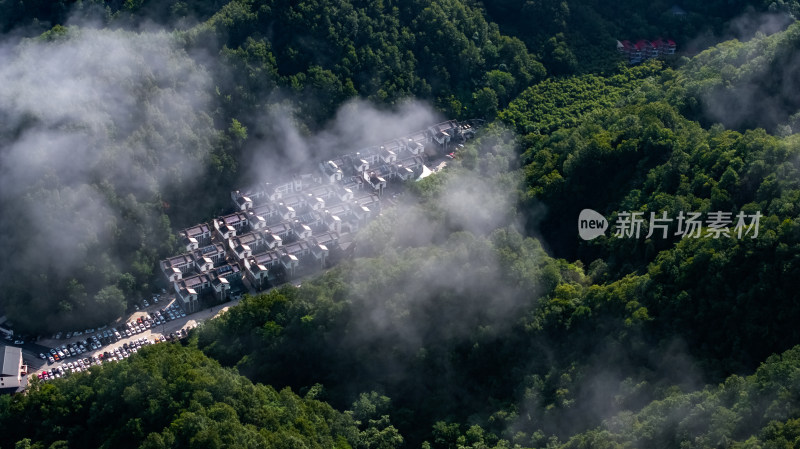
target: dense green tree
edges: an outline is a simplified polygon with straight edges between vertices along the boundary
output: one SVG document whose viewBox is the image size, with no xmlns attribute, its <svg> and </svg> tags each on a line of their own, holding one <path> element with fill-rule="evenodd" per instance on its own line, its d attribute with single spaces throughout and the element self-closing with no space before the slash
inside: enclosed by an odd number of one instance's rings
<svg viewBox="0 0 800 449">
<path fill-rule="evenodd" d="M 209 115 L 210 98 L 208 90 L 209 73 L 190 58 L 174 37 L 157 34 L 61 27 L 37 39 L 24 40 L 15 44 L 2 75 L 23 84 L 7 87 L 3 94 L 15 99 L 4 104 L 0 137 L 5 142 L 0 167 L 4 174 L 2 234 L 2 244 L 8 253 L 0 271 L 0 284 L 5 292 L 0 306 L 22 332 L 78 329 L 99 325 L 120 316 L 129 304 L 153 287 L 156 262 L 176 249 L 169 211 L 178 227 L 192 224 L 216 208 L 224 198 L 207 201 L 205 194 L 189 193 L 182 188 L 199 173 L 212 172 L 215 180 L 200 190 L 209 194 L 229 182 L 232 146 Z M 46 73 L 58 69 L 58 79 L 46 76 L 37 82 L 17 75 L 18 70 Z M 62 97 L 53 93 L 62 82 L 72 85 Z M 104 59 L 104 52 L 116 52 L 115 65 Z M 85 73 L 96 73 L 90 83 Z M 60 65 L 65 57 L 70 60 L 67 66 Z M 205 164 L 215 158 L 219 164 Z M 47 108 L 39 105 L 47 98 Z"/>
<path fill-rule="evenodd" d="M 81 109 L 50 123 L 43 111 L 2 121 L 0 137 L 15 143 L 41 126 L 86 140 L 93 163 L 79 168 L 79 178 L 48 158 L 21 168 L 10 164 L 13 145 L 5 145 L 0 163 L 5 178 L 24 172 L 32 183 L 7 183 L 0 200 L 3 216 L 26 217 L 31 205 L 43 205 L 34 221 L 1 221 L 0 234 L 8 256 L 0 272 L 4 310 L 21 328 L 40 329 L 49 317 L 59 326 L 85 326 L 117 316 L 126 302 L 154 287 L 157 260 L 179 249 L 174 231 L 223 211 L 252 138 L 270 140 L 261 122 L 276 110 L 287 111 L 302 133 L 323 126 L 346 100 L 358 96 L 387 107 L 413 95 L 429 101 L 450 118 L 499 117 L 449 161 L 447 170 L 408 186 L 406 196 L 356 236 L 357 257 L 297 288 L 286 286 L 249 298 L 193 333 L 190 346 L 160 345 L 122 362 L 45 384 L 33 378 L 29 394 L 0 398 L 0 447 L 399 447 L 453 448 L 566 447 L 790 447 L 798 442 L 797 377 L 800 309 L 794 302 L 800 264 L 797 105 L 794 53 L 800 28 L 723 43 L 692 57 L 627 67 L 615 52 L 615 39 L 669 37 L 679 40 L 679 49 L 704 26 L 719 34 L 747 7 L 782 15 L 800 11 L 796 2 L 707 2 L 675 11 L 672 2 L 602 4 L 595 1 L 400 2 L 239 0 L 224 2 L 143 1 L 18 3 L 0 0 L 0 28 L 31 25 L 19 33 L 42 36 L 13 43 L 10 62 L 34 48 L 62 54 L 93 29 L 61 26 L 74 11 L 115 29 L 154 20 L 177 32 L 150 41 L 151 33 L 110 32 L 114 40 L 143 40 L 141 58 L 99 72 L 102 80 L 121 86 L 144 120 L 82 121 Z M 637 239 L 616 238 L 612 230 L 590 242 L 579 241 L 574 225 L 579 211 L 588 207 L 600 211 L 613 227 L 625 211 L 675 216 L 682 211 L 762 214 L 758 237 L 683 238 L 671 232 Z M 47 239 L 50 258 L 26 252 L 30 239 L 16 239 L 28 224 L 69 224 L 74 240 Z M 82 74 L 98 72 L 90 62 L 73 58 Z M 85 139 L 85 132 L 99 130 L 103 139 Z M 114 115 L 102 101 L 90 107 Z M 203 185 L 184 189 L 196 176 Z"/>
<path fill-rule="evenodd" d="M 494 90 L 488 87 L 485 87 L 474 94 L 473 98 L 474 104 L 474 110 L 479 116 L 489 120 L 493 120 L 497 114 L 498 106 L 498 95 Z"/>
<path fill-rule="evenodd" d="M 280 391 L 254 384 L 202 355 L 199 351 L 174 344 L 162 344 L 146 348 L 124 361 L 93 368 L 88 372 L 45 383 L 34 380 L 27 394 L 0 401 L 0 422 L 5 430 L 0 437 L 2 447 L 118 447 L 122 448 L 195 447 L 259 447 L 298 444 L 310 447 L 398 447 L 402 442 L 385 417 L 381 424 L 370 425 L 363 435 L 349 414 L 337 412 L 326 404 L 313 399 L 303 399 L 286 389 Z"/>
</svg>

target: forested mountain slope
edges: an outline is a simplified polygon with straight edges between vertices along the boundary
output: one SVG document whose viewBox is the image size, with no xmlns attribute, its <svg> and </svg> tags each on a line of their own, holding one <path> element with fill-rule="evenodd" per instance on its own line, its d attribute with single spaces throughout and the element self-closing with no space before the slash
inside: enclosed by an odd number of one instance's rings
<svg viewBox="0 0 800 449">
<path fill-rule="evenodd" d="M 775 53 L 748 50 L 773 42 L 791 42 L 795 26 L 781 34 L 709 50 L 684 68 L 673 70 L 654 65 L 627 70 L 610 78 L 584 76 L 544 82 L 525 91 L 499 117 L 523 135 L 516 143 L 498 130 L 461 154 L 461 166 L 469 175 L 453 171 L 452 178 L 493 179 L 510 193 L 518 189 L 530 232 L 540 232 L 545 246 L 579 264 L 550 259 L 507 230 L 493 232 L 488 241 L 449 232 L 485 233 L 448 206 L 449 187 L 466 185 L 443 177 L 414 188 L 436 226 L 417 226 L 433 242 L 447 242 L 436 250 L 409 236 L 395 238 L 390 223 L 405 223 L 393 215 L 363 237 L 382 251 L 377 259 L 361 261 L 318 286 L 305 284 L 298 292 L 286 291 L 244 306 L 239 312 L 257 321 L 243 325 L 236 312 L 201 332 L 199 343 L 205 351 L 265 382 L 299 386 L 313 382 L 324 382 L 334 403 L 347 403 L 360 385 L 378 389 L 394 399 L 393 417 L 410 441 L 443 439 L 441 432 L 458 432 L 442 423 L 426 435 L 422 422 L 480 423 L 489 434 L 536 448 L 553 438 L 562 439 L 626 410 L 636 411 L 651 401 L 662 401 L 674 394 L 671 386 L 691 391 L 706 382 L 719 382 L 733 373 L 749 373 L 771 354 L 784 351 L 800 342 L 796 329 L 795 280 L 798 274 L 797 143 L 795 136 L 777 137 L 760 130 L 726 130 L 718 124 L 708 129 L 684 116 L 693 113 L 686 104 L 704 99 L 686 93 L 687 81 L 705 73 L 698 62 L 731 46 L 762 60 L 775 60 L 785 46 L 774 44 Z M 676 217 L 680 211 L 762 214 L 758 238 L 683 238 L 675 235 L 646 237 L 649 223 L 645 223 L 640 238 L 616 238 L 611 234 L 579 245 L 574 224 L 581 209 L 588 207 L 601 211 L 613 224 L 621 211 L 657 212 Z M 732 441 L 758 434 L 769 419 L 751 428 L 730 427 L 724 437 Z M 515 166 L 510 155 L 515 147 L 521 152 L 521 183 L 502 173 Z M 348 347 L 340 343 L 361 334 L 372 336 L 368 343 Z M 500 273 L 479 271 L 489 260 L 499 261 Z M 301 372 L 273 372 L 267 366 L 297 366 Z M 456 259 L 436 255 L 443 247 L 463 256 Z M 453 316 L 459 332 L 436 320 Z M 492 204 L 491 198 L 476 194 L 475 205 Z M 472 274 L 487 281 L 476 287 L 467 280 Z M 254 335 L 240 331 L 248 328 L 270 330 Z M 701 440 L 698 447 L 716 446 L 717 441 Z M 739 61 L 743 75 L 748 66 L 745 58 Z M 376 291 L 389 292 L 375 301 Z M 389 338 L 371 328 L 377 325 Z"/>
<path fill-rule="evenodd" d="M 71 28 L 55 28 L 40 37 L 0 47 L 4 62 L 0 70 L 0 117 L 0 172 L 2 176 L 0 192 L 0 243 L 6 252 L 0 271 L 3 310 L 21 333 L 84 328 L 101 324 L 120 316 L 139 292 L 153 289 L 155 263 L 176 247 L 169 212 L 200 218 L 200 205 L 216 207 L 214 198 L 202 201 L 185 189 L 207 174 L 208 183 L 202 188 L 212 192 L 233 166 L 220 161 L 230 146 L 224 132 L 215 129 L 211 111 L 213 82 L 207 69 L 197 63 L 167 34 Z"/>
<path fill-rule="evenodd" d="M 527 182 L 524 197 L 532 212 L 543 204 L 548 210 L 546 217 L 535 217 L 546 242 L 561 255 L 595 265 L 610 280 L 633 274 L 642 284 L 642 303 L 658 318 L 657 325 L 687 336 L 693 351 L 728 365 L 724 373 L 751 366 L 772 353 L 785 350 L 797 341 L 798 335 L 789 323 L 798 313 L 794 302 L 798 244 L 798 142 L 796 136 L 776 137 L 760 129 L 747 129 L 743 123 L 757 121 L 790 135 L 789 117 L 797 112 L 790 94 L 777 98 L 759 94 L 761 107 L 776 111 L 772 116 L 744 107 L 724 108 L 739 117 L 740 130 L 727 130 L 718 124 L 706 129 L 686 116 L 713 123 L 716 113 L 706 113 L 708 102 L 737 102 L 743 90 L 758 88 L 750 81 L 772 73 L 772 88 L 789 92 L 795 79 L 784 70 L 764 71 L 763 67 L 778 67 L 788 70 L 798 26 L 793 24 L 786 32 L 744 43 L 726 43 L 704 52 L 680 69 L 663 71 L 641 84 L 613 109 L 582 116 L 580 120 L 544 113 L 544 120 L 556 119 L 566 127 L 547 135 L 531 134 L 524 138 L 523 169 Z M 758 238 L 683 238 L 676 236 L 674 227 L 667 238 L 603 238 L 579 244 L 563 217 L 575 217 L 585 207 L 596 209 L 614 221 L 620 211 L 640 211 L 647 219 L 641 237 L 647 234 L 650 212 L 676 218 L 680 211 L 762 214 Z M 533 87 L 515 100 L 503 118 L 522 133 L 544 121 L 524 101 L 537 91 Z M 725 84 L 719 61 L 732 58 L 736 57 L 737 76 Z M 597 104 L 588 94 L 580 100 Z M 711 320 L 715 326 L 703 326 Z"/>
<path fill-rule="evenodd" d="M 176 344 L 163 344 L 145 348 L 141 353 L 125 362 L 95 367 L 87 373 L 50 383 L 36 382 L 25 395 L 0 396 L 0 422 L 4 430 L 0 436 L 1 447 L 48 448 L 86 447 L 131 448 L 294 447 L 298 445 L 316 448 L 372 447 L 380 443 L 397 444 L 402 441 L 387 423 L 365 424 L 363 433 L 351 414 L 339 412 L 310 395 L 303 399 L 288 390 L 277 391 L 273 388 L 254 384 L 202 355 L 199 351 Z"/>
<path fill-rule="evenodd" d="M 144 4 L 109 5 L 100 18 L 92 15 L 100 6 L 91 2 L 74 6 L 72 20 L 86 27 L 57 25 L 39 37 L 20 41 L 12 37 L 1 49 L 7 60 L 4 72 L 2 137 L 6 142 L 1 168 L 8 176 L 2 199 L 7 219 L 2 221 L 4 242 L 17 266 L 6 262 L 0 284 L 9 294 L 3 301 L 9 315 L 22 329 L 36 332 L 95 325 L 119 314 L 134 298 L 151 289 L 157 279 L 156 262 L 175 251 L 172 232 L 226 210 L 228 193 L 247 181 L 249 157 L 286 130 L 273 127 L 277 115 L 303 132 L 323 126 L 346 100 L 358 96 L 386 108 L 411 96 L 433 102 L 451 118 L 494 113 L 522 89 L 545 76 L 545 69 L 518 39 L 500 34 L 495 24 L 486 21 L 479 7 L 453 0 L 430 3 L 253 2 L 237 0 L 221 6 L 203 23 L 171 33 L 95 30 L 96 20 L 114 29 L 133 21 L 144 27 L 148 14 L 135 15 Z M 30 245 L 30 234 L 47 246 L 54 241 L 76 242 L 60 250 L 66 261 L 41 258 L 42 247 Z M 283 146 L 269 157 L 291 159 L 298 148 Z M 47 176 L 27 169 L 43 160 Z M 49 20 L 67 22 L 67 17 L 55 13 Z M 50 14 L 38 8 L 27 15 Z M 65 159 L 76 168 L 64 171 Z M 86 78 L 85 73 L 98 73 L 98 78 Z M 35 314 L 22 311 L 33 306 Z"/>
<path fill-rule="evenodd" d="M 33 330 L 86 325 L 113 317 L 133 298 L 153 288 L 157 260 L 177 250 L 174 231 L 224 211 L 230 189 L 239 187 L 253 155 L 273 151 L 277 161 L 300 149 L 268 142 L 300 142 L 339 119 L 357 97 L 377 104 L 371 114 L 402 110 L 406 97 L 419 97 L 450 118 L 498 118 L 463 148 L 445 170 L 414 184 L 355 238 L 359 256 L 315 278 L 252 297 L 192 333 L 189 343 L 152 348 L 121 363 L 35 387 L 28 395 L 0 399 L 1 447 L 231 447 L 235 446 L 392 447 L 789 447 L 797 442 L 798 317 L 797 280 L 800 276 L 800 189 L 795 58 L 798 24 L 776 34 L 720 44 L 691 57 L 628 67 L 615 58 L 613 37 L 654 38 L 665 32 L 688 38 L 709 27 L 722 34 L 746 8 L 783 14 L 797 11 L 795 2 L 714 2 L 686 7 L 687 17 L 666 16 L 673 3 L 619 4 L 630 16 L 596 2 L 352 2 L 237 0 L 223 4 L 173 2 L 0 3 L 11 12 L 2 28 L 39 37 L 10 40 L 0 48 L 0 102 L 2 242 L 8 253 L 0 268 L 3 308 L 19 326 Z M 698 238 L 649 232 L 650 214 L 715 213 L 760 215 L 758 235 L 711 237 L 705 222 Z M 586 207 L 600 212 L 613 227 L 626 212 L 642 212 L 641 234 L 620 239 L 612 230 L 589 242 L 578 238 L 577 216 Z M 152 20 L 172 32 L 148 31 Z"/>
</svg>

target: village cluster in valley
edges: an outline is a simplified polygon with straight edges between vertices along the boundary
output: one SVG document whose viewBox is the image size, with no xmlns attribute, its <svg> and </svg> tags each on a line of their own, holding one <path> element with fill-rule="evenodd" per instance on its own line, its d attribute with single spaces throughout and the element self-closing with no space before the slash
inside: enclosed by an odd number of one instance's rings
<svg viewBox="0 0 800 449">
<path fill-rule="evenodd" d="M 458 144 L 474 136 L 475 123 L 449 120 L 408 135 L 313 164 L 304 171 L 278 179 L 267 179 L 254 186 L 230 192 L 234 212 L 185 229 L 179 233 L 185 252 L 160 262 L 160 269 L 176 295 L 176 300 L 187 313 L 199 311 L 203 305 L 214 304 L 238 297 L 246 291 L 257 291 L 321 269 L 334 263 L 347 253 L 349 244 L 343 240 L 380 214 L 382 197 L 387 185 L 420 178 L 429 159 L 452 154 Z"/>
</svg>

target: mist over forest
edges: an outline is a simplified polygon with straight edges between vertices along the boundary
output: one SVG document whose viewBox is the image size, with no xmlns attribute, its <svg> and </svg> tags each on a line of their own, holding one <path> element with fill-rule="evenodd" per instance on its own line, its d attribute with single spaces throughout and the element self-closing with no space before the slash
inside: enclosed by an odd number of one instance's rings
<svg viewBox="0 0 800 449">
<path fill-rule="evenodd" d="M 485 125 L 447 160 L 447 167 L 418 181 L 396 182 L 396 195 L 383 195 L 380 215 L 352 236 L 352 255 L 313 275 L 252 295 L 178 342 L 144 348 L 129 359 L 46 382 L 32 377 L 26 394 L 0 395 L 0 448 L 334 447 L 341 448 L 779 448 L 800 446 L 800 302 L 800 98 L 799 92 L 800 4 L 796 0 L 687 3 L 577 0 L 293 1 L 274 0 L 21 2 L 0 0 L 0 246 L 0 317 L 29 339 L 112 323 L 154 292 L 171 288 L 158 262 L 186 251 L 179 231 L 234 211 L 231 193 L 448 120 L 481 119 Z M 614 227 L 633 211 L 644 217 L 640 236 L 625 238 L 610 230 L 593 240 L 581 240 L 575 224 L 582 210 L 593 209 Z M 676 42 L 677 52 L 634 63 L 617 46 L 646 41 Z M 703 216 L 697 238 L 679 234 L 676 219 L 663 235 L 650 217 Z M 715 212 L 731 213 L 730 233 L 717 239 L 708 218 Z M 758 231 L 738 236 L 733 228 L 737 216 L 760 217 Z"/>
</svg>

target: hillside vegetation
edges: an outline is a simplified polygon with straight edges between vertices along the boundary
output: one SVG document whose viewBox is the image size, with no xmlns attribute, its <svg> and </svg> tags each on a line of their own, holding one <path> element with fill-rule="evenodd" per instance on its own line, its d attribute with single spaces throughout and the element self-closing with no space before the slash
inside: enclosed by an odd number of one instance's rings
<svg viewBox="0 0 800 449">
<path fill-rule="evenodd" d="M 800 276 L 800 148 L 795 68 L 800 25 L 793 23 L 780 32 L 726 41 L 693 54 L 627 67 L 614 53 L 615 38 L 695 37 L 704 32 L 724 34 L 758 11 L 785 24 L 798 9 L 796 2 L 709 2 L 674 15 L 671 2 L 623 2 L 613 9 L 592 1 L 283 2 L 233 0 L 227 3 L 141 2 L 0 4 L 13 14 L 1 26 L 25 35 L 0 48 L 9 63 L 0 70 L 0 139 L 2 237 L 9 256 L 0 269 L 3 309 L 19 326 L 32 332 L 101 323 L 159 284 L 155 261 L 177 251 L 175 231 L 227 210 L 228 192 L 252 174 L 252 154 L 302 160 L 307 142 L 319 142 L 357 97 L 376 105 L 369 114 L 354 114 L 356 129 L 374 124 L 369 115 L 402 111 L 408 97 L 421 98 L 449 118 L 485 117 L 490 123 L 438 174 L 405 186 L 403 193 L 355 238 L 357 256 L 318 276 L 253 296 L 192 332 L 185 343 L 153 347 L 121 363 L 33 387 L 28 394 L 0 399 L 0 447 L 137 447 L 540 448 L 793 448 L 800 440 L 797 280 Z M 759 217 L 758 233 L 715 237 L 706 220 L 698 238 L 650 231 L 650 218 L 696 212 L 704 218 L 717 211 Z M 580 211 L 589 207 L 607 218 L 612 229 L 592 241 L 580 240 L 575 226 Z M 634 237 L 614 236 L 618 220 L 631 212 L 643 213 L 641 233 Z M 63 26 L 76 14 L 93 24 Z M 171 33 L 137 30 L 156 22 Z M 75 69 L 59 71 L 67 59 Z"/>
</svg>

